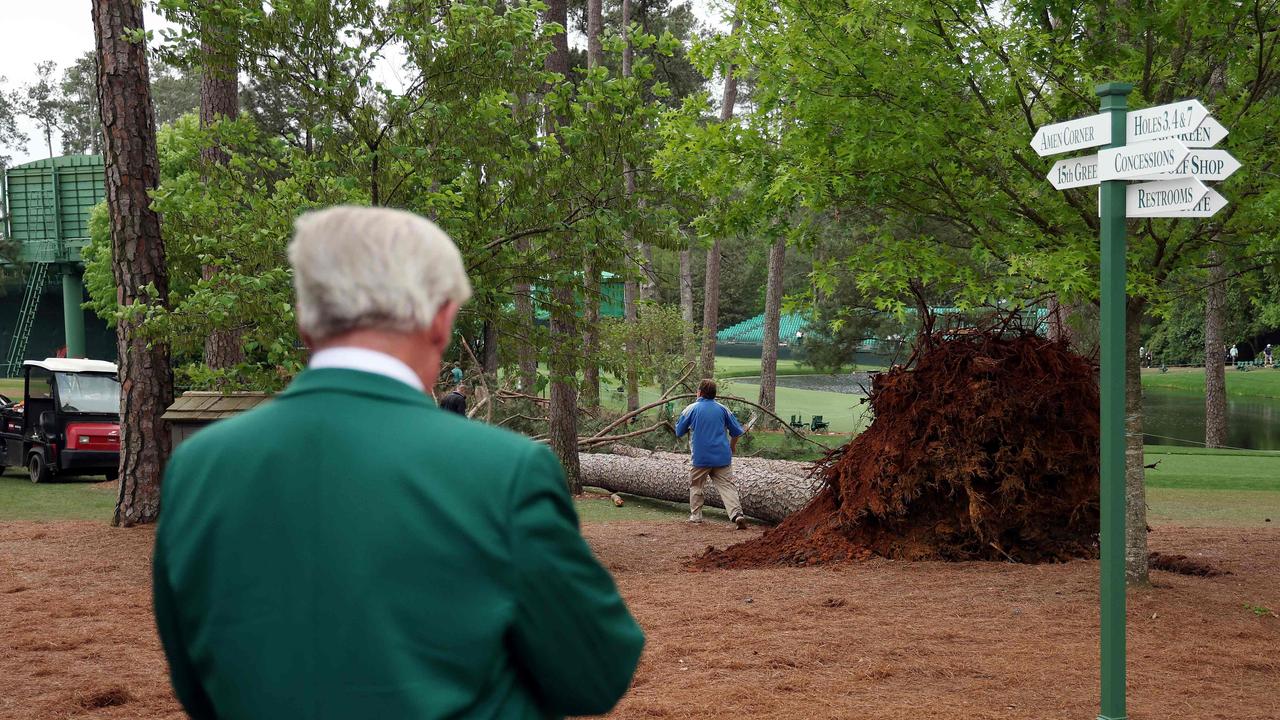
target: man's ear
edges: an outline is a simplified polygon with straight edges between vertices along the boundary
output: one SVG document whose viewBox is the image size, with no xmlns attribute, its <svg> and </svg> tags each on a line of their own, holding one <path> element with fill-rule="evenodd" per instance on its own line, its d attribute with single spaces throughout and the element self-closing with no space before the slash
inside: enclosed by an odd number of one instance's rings
<svg viewBox="0 0 1280 720">
<path fill-rule="evenodd" d="M 430 327 L 430 340 L 443 351 L 450 343 L 452 339 L 452 329 L 459 307 L 457 303 L 448 301 L 438 309 Z"/>
</svg>

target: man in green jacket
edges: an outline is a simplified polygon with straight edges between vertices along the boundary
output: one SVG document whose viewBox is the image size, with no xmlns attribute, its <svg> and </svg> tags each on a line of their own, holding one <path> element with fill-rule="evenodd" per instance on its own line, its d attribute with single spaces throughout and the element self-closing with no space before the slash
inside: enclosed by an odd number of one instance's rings
<svg viewBox="0 0 1280 720">
<path fill-rule="evenodd" d="M 207 428 L 180 446 L 167 467 L 153 565 L 155 615 L 177 697 L 192 718 L 299 720 L 309 719 L 546 718 L 607 712 L 627 690 L 643 645 L 643 636 L 611 581 L 582 538 L 559 464 L 547 449 L 520 436 L 438 410 L 423 390 L 439 375 L 441 354 L 450 342 L 453 317 L 471 293 L 459 253 L 448 237 L 424 218 L 394 210 L 342 207 L 301 216 L 290 249 L 301 334 L 313 352 L 310 366 L 277 398 L 255 410 Z"/>
</svg>

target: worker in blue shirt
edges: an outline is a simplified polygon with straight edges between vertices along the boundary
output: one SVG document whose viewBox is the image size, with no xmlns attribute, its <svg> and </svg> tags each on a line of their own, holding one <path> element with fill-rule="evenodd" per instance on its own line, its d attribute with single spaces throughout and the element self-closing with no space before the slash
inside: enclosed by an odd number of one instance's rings
<svg viewBox="0 0 1280 720">
<path fill-rule="evenodd" d="M 690 499 L 691 513 L 688 522 L 701 524 L 704 499 L 704 485 L 709 477 L 715 485 L 730 519 L 741 530 L 747 526 L 741 507 L 739 495 L 732 471 L 732 455 L 736 448 L 737 440 L 745 431 L 733 413 L 716 401 L 717 387 L 713 379 L 703 379 L 698 386 L 698 398 L 682 412 L 675 429 L 676 436 L 681 437 L 692 430 L 691 449 L 692 461 Z"/>
</svg>

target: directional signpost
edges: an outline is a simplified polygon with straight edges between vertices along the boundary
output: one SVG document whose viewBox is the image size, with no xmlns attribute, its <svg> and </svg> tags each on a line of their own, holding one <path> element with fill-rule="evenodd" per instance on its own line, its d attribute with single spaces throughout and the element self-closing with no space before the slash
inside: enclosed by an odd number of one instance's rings
<svg viewBox="0 0 1280 720">
<path fill-rule="evenodd" d="M 1210 187 L 1207 192 L 1196 206 L 1189 210 L 1172 210 L 1167 212 L 1153 213 L 1148 217 L 1169 217 L 1202 218 L 1212 217 L 1227 206 L 1228 202 L 1223 196 Z"/>
<path fill-rule="evenodd" d="M 1109 118 L 1105 115 L 1100 114 L 1061 123 L 1039 127 L 1033 139 L 1032 146 L 1040 156 L 1044 156 L 1105 145 L 1111 142 L 1112 130 Z"/>
<path fill-rule="evenodd" d="M 1174 180 L 1164 180 L 1131 184 L 1126 187 L 1126 217 L 1179 217 L 1167 214 L 1189 212 L 1198 206 L 1209 190 L 1201 181 L 1193 177 Z"/>
<path fill-rule="evenodd" d="M 1101 446 L 1100 450 L 1101 640 L 1101 711 L 1097 720 L 1122 720 L 1126 719 L 1125 568 L 1125 406 L 1126 218 L 1208 218 L 1227 205 L 1226 199 L 1203 182 L 1224 180 L 1241 166 L 1227 151 L 1209 150 L 1229 133 L 1197 99 L 1132 111 L 1126 109 L 1130 83 L 1110 83 L 1098 86 L 1101 114 L 1041 127 L 1030 144 L 1041 157 L 1102 146 L 1097 154 L 1056 161 L 1046 178 L 1060 190 L 1098 185 L 1101 235 Z"/>
<path fill-rule="evenodd" d="M 1226 179 L 1241 167 L 1240 163 L 1225 150 L 1190 149 L 1185 158 L 1176 168 L 1169 172 L 1145 174 L 1138 179 L 1151 180 L 1193 177 L 1202 181 L 1220 181 Z M 1068 189 L 1096 185 L 1100 183 L 1097 154 L 1058 160 L 1046 176 L 1055 189 Z"/>
<path fill-rule="evenodd" d="M 1190 151 L 1181 141 L 1171 138 L 1152 141 L 1136 143 L 1103 150 L 1098 153 L 1099 169 L 1099 177 L 1100 181 L 1113 180 L 1135 179 L 1173 171 L 1185 160 Z"/>
<path fill-rule="evenodd" d="M 1127 115 L 1125 138 L 1128 144 L 1173 137 L 1193 133 L 1209 115 L 1206 109 L 1198 100 L 1189 100 L 1130 112 Z"/>
<path fill-rule="evenodd" d="M 1190 148 L 1210 148 L 1218 144 L 1230 132 L 1213 117 L 1207 117 L 1196 129 L 1190 132 L 1175 136 Z"/>
<path fill-rule="evenodd" d="M 1164 174 L 1178 177 L 1191 176 L 1203 181 L 1223 181 L 1241 167 L 1240 163 L 1225 150 L 1197 149 L 1191 149 L 1180 165 L 1172 171 Z M 1150 179 L 1157 179 L 1161 176 L 1153 175 Z"/>
</svg>

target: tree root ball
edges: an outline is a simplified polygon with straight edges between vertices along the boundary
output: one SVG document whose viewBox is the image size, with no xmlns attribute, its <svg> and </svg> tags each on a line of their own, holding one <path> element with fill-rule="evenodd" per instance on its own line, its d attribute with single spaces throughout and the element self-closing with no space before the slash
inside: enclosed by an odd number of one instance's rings
<svg viewBox="0 0 1280 720">
<path fill-rule="evenodd" d="M 869 398 L 875 419 L 869 428 L 846 445 L 833 451 L 817 468 L 826 483 L 812 501 L 758 538 L 720 550 L 710 549 L 691 562 L 697 568 L 824 564 L 876 556 L 905 560 L 1053 562 L 1096 556 L 1099 518 L 1099 398 L 1095 366 L 1062 343 L 1025 332 L 991 331 L 927 336 L 908 365 L 875 376 Z"/>
</svg>

